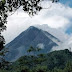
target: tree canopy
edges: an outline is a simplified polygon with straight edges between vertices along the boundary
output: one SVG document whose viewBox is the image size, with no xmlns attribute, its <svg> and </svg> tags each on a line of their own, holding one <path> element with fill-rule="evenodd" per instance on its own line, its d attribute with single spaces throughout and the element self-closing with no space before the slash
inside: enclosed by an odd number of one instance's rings
<svg viewBox="0 0 72 72">
<path fill-rule="evenodd" d="M 34 57 L 26 55 L 21 57 L 10 65 L 10 66 L 5 69 L 6 70 L 2 69 L 0 71 L 3 72 L 72 72 L 72 51 L 71 53 L 68 49 L 64 49 L 66 50 L 55 51 L 45 54 L 40 54 L 36 56 L 32 56 Z"/>
</svg>

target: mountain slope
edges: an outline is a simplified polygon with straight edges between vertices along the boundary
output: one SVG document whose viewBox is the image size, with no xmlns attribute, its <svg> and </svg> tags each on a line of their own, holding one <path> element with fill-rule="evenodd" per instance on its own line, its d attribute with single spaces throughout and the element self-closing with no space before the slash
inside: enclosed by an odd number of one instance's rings
<svg viewBox="0 0 72 72">
<path fill-rule="evenodd" d="M 6 47 L 9 48 L 9 54 L 8 52 L 5 58 L 8 60 L 13 61 L 24 55 L 27 55 L 28 54 L 27 51 L 28 50 L 30 46 L 32 46 L 36 48 L 38 47 L 42 49 L 40 52 L 41 53 L 47 53 L 48 52 L 53 48 L 51 47 L 58 46 L 59 43 L 61 43 L 60 40 L 59 40 L 55 37 L 49 33 L 47 32 L 32 26 L 30 27 L 26 30 L 23 32 L 12 41 L 8 44 L 7 43 Z"/>
<path fill-rule="evenodd" d="M 62 29 L 51 28 L 46 24 L 42 24 L 44 25 L 35 25 L 35 27 L 36 27 L 45 31 L 46 31 L 51 34 L 55 37 L 59 39 L 60 41 L 65 42 L 69 37 L 70 36 L 61 30 Z"/>
</svg>

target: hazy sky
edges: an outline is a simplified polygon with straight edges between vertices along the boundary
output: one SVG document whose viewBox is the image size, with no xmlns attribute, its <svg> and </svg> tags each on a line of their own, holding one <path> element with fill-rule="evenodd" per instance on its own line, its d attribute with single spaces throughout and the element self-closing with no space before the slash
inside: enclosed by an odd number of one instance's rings
<svg viewBox="0 0 72 72">
<path fill-rule="evenodd" d="M 41 24 L 47 24 L 49 27 L 58 29 L 59 28 L 66 32 L 70 34 L 72 30 L 71 31 L 72 25 L 72 11 L 71 4 L 67 1 L 69 0 L 62 0 L 66 2 L 60 3 L 54 4 L 56 3 L 52 4 L 51 2 L 46 2 L 46 1 L 41 4 L 43 7 L 44 8 L 49 8 L 47 9 L 43 9 L 37 14 L 39 15 L 36 15 L 32 17 L 31 17 L 26 13 L 23 12 L 21 8 L 18 10 L 12 15 L 8 17 L 8 19 L 7 30 L 3 32 L 3 34 L 6 40 L 6 43 L 10 42 L 12 40 L 23 31 L 29 27 L 29 26 L 37 24 L 43 25 Z M 64 3 L 66 4 L 63 4 Z"/>
</svg>

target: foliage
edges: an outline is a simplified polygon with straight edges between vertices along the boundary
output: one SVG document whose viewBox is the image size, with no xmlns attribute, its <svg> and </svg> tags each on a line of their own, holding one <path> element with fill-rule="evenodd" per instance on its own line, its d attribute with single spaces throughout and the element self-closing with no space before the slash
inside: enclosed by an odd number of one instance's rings
<svg viewBox="0 0 72 72">
<path fill-rule="evenodd" d="M 70 52 L 70 51 L 66 49 L 66 50 L 55 51 L 47 54 L 42 55 L 44 54 L 41 54 L 37 56 L 32 56 L 34 57 L 30 56 L 24 56 L 20 58 L 16 61 L 11 64 L 13 65 L 10 65 L 8 69 L 7 68 L 5 72 L 7 71 L 8 72 L 72 72 L 72 52 Z"/>
<path fill-rule="evenodd" d="M 72 61 L 68 61 L 66 64 L 66 67 L 64 69 L 65 72 L 72 72 Z"/>
<path fill-rule="evenodd" d="M 45 66 L 37 65 L 34 69 L 33 71 L 36 72 L 47 72 L 47 66 Z"/>
<path fill-rule="evenodd" d="M 9 71 L 5 70 L 0 69 L 0 72 L 7 72 Z"/>
<path fill-rule="evenodd" d="M 32 45 L 27 51 L 28 53 L 31 53 L 32 51 L 33 55 L 37 55 L 37 51 L 38 52 L 42 49 L 40 48 L 34 48 Z M 31 54 L 29 54 L 29 55 L 30 55 Z"/>
</svg>

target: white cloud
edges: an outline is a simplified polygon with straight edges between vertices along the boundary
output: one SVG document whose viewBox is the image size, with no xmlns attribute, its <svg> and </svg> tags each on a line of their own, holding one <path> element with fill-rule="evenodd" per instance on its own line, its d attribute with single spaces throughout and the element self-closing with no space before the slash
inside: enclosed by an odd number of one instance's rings
<svg viewBox="0 0 72 72">
<path fill-rule="evenodd" d="M 69 37 L 67 41 L 66 41 L 60 45 L 55 47 L 53 47 L 51 51 L 59 50 L 70 49 L 68 50 L 72 51 L 72 37 Z"/>
<path fill-rule="evenodd" d="M 44 44 L 42 43 L 40 43 L 36 46 L 42 49 L 44 49 Z"/>
<path fill-rule="evenodd" d="M 36 27 L 45 31 L 46 31 L 51 34 L 57 38 L 62 42 L 65 42 L 70 36 L 64 32 L 61 28 L 55 29 L 57 28 L 51 28 L 46 24 L 42 24 L 44 25 L 35 25 L 35 27 Z"/>
<path fill-rule="evenodd" d="M 70 22 L 70 20 L 72 17 L 72 9 L 63 5 L 59 3 L 57 4 L 53 4 L 49 2 L 47 3 L 48 2 L 44 3 L 43 2 L 43 6 L 44 8 L 48 7 L 48 9 L 42 9 L 38 14 L 38 15 L 33 16 L 35 17 L 30 17 L 25 13 L 23 12 L 25 11 L 21 11 L 21 9 L 16 12 L 16 13 L 11 16 L 9 16 L 8 20 L 7 29 L 8 30 L 4 31 L 3 35 L 5 36 L 6 42 L 7 43 L 11 41 L 12 40 L 23 31 L 29 27 L 29 26 L 37 24 L 42 24 L 40 25 L 45 24 L 49 24 L 47 25 L 53 28 L 63 28 L 67 26 Z"/>
<path fill-rule="evenodd" d="M 59 28 L 63 27 L 67 24 L 69 23 L 68 19 L 65 18 L 61 16 L 55 16 L 57 15 L 50 17 L 49 17 L 46 19 L 45 19 L 43 23 L 45 24 L 49 24 L 47 25 L 53 28 Z"/>
</svg>

